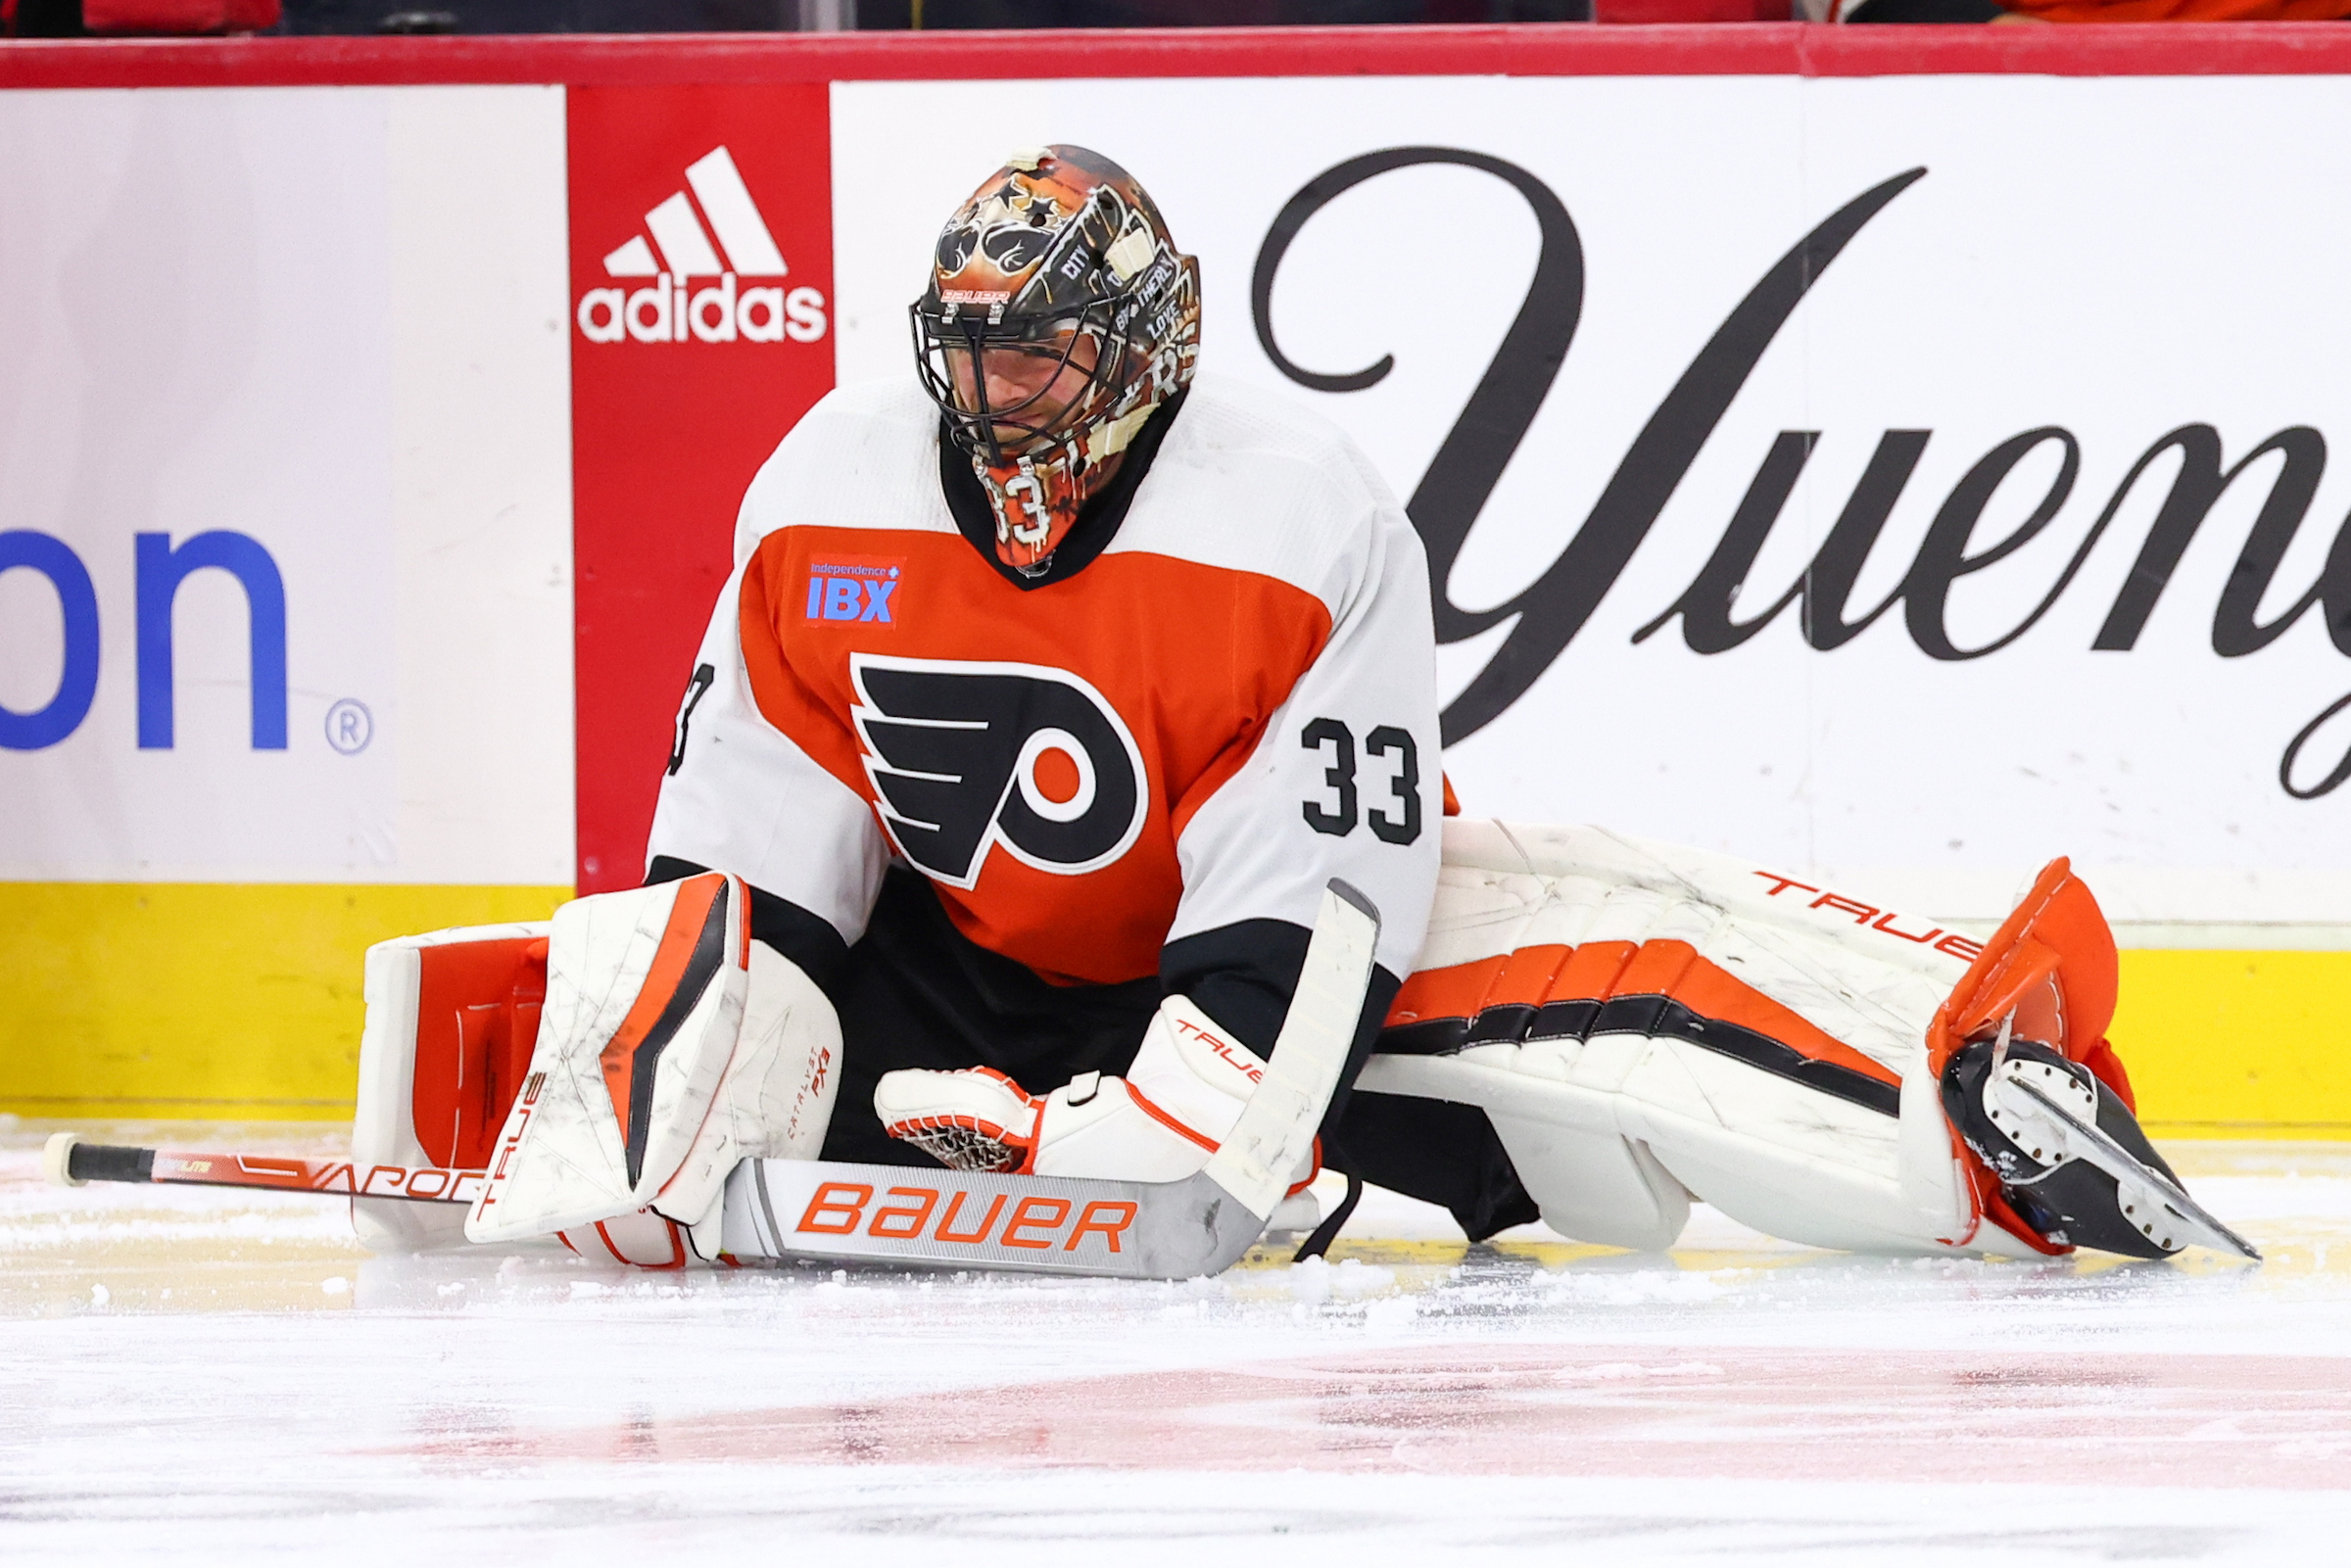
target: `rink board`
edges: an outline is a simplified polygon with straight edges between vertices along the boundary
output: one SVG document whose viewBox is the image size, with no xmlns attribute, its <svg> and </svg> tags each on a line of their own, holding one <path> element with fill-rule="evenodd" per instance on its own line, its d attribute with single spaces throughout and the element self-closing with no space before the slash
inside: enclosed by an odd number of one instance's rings
<svg viewBox="0 0 2351 1568">
<path fill-rule="evenodd" d="M 351 1100 L 361 945 L 408 928 L 538 915 L 568 892 L 634 881 L 689 654 L 728 567 L 734 503 L 775 439 L 835 381 L 903 372 L 906 305 L 936 223 L 1004 146 L 1056 139 L 1102 147 L 1141 174 L 1202 263 L 1211 369 L 1278 390 L 1348 428 L 1387 474 L 1439 560 L 1449 775 L 1473 813 L 1582 821 L 1809 868 L 1944 920 L 1990 923 L 2042 859 L 2072 854 L 2132 942 L 2116 1033 L 2155 1121 L 2178 1133 L 2351 1134 L 2351 553 L 2327 441 L 2350 431 L 2351 301 L 2244 281 L 2317 273 L 2345 242 L 2351 42 L 2323 27 L 1885 32 L 1760 26 L 656 40 L 340 40 L 13 48 L 0 59 L 0 128 L 27 157 L 0 184 L 0 1108 L 333 1117 Z M 1480 390 L 1514 405 L 1475 456 L 1445 446 Z"/>
</svg>

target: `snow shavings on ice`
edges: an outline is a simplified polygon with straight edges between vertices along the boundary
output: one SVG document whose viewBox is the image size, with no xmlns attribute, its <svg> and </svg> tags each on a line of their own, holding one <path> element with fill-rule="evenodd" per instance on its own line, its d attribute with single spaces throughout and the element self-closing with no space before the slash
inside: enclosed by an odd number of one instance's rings
<svg viewBox="0 0 2351 1568">
<path fill-rule="evenodd" d="M 704 1549 L 930 1568 L 942 1556 L 1127 1568 L 1252 1547 L 1356 1564 L 1453 1561 L 1901 1563 L 2294 1562 L 2327 1560 L 2351 1523 L 2351 1146 L 2177 1146 L 2194 1190 L 2270 1252 L 2259 1268 L 2199 1253 L 2158 1265 L 2081 1258 L 2025 1262 L 1850 1258 L 1771 1242 L 1702 1209 L 1673 1253 L 1633 1256 L 1526 1228 L 1470 1248 L 1439 1212 L 1374 1192 L 1326 1259 L 1292 1264 L 1271 1241 L 1223 1278 L 1153 1284 L 830 1267 L 630 1273 L 550 1250 L 368 1257 L 337 1202 L 196 1189 L 40 1186 L 35 1126 L 0 1136 L 0 1535 L 14 1553 L 237 1564 L 292 1555 L 350 1564 L 529 1558 L 634 1567 Z M 179 1128 L 109 1140 L 322 1154 L 331 1130 Z"/>
</svg>

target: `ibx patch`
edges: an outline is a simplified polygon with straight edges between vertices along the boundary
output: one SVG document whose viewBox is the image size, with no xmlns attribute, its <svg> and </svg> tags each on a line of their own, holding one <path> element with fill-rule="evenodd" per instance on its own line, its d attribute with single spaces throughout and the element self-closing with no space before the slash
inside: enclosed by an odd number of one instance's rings
<svg viewBox="0 0 2351 1568">
<path fill-rule="evenodd" d="M 852 623 L 867 626 L 894 627 L 901 607 L 895 595 L 902 583 L 902 560 L 856 557 L 828 557 L 810 561 L 805 589 L 804 619 L 810 622 Z"/>
</svg>

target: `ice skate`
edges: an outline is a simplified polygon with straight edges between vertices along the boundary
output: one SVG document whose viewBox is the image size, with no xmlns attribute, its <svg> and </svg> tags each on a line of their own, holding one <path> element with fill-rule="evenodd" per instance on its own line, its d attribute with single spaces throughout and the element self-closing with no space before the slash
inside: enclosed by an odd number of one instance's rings
<svg viewBox="0 0 2351 1568">
<path fill-rule="evenodd" d="M 2147 1259 L 2165 1259 L 2195 1243 L 2259 1259 L 2258 1251 L 2191 1199 L 2118 1093 L 2043 1042 L 2012 1038 L 2007 1022 L 1994 1037 L 1972 1041 L 1953 1056 L 1942 1074 L 1942 1101 L 1955 1128 L 1997 1180 L 2006 1204 L 2047 1241 Z"/>
</svg>

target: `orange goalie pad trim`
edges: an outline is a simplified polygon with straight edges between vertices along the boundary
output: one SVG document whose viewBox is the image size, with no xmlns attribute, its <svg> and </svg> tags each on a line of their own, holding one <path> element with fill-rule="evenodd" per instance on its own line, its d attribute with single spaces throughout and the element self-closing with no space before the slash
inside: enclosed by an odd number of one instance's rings
<svg viewBox="0 0 2351 1568">
<path fill-rule="evenodd" d="M 1646 942 L 1615 982 L 1612 995 L 1665 995 L 1703 1018 L 1733 1024 L 1773 1039 L 1806 1057 L 1898 1087 L 1899 1074 L 1840 1041 L 1800 1015 L 1699 955 L 1690 943 L 1671 939 Z"/>
<path fill-rule="evenodd" d="M 1551 994 L 1555 1000 L 1604 999 L 1623 992 L 1617 981 L 1638 955 L 1639 946 L 1628 940 L 1588 942 L 1574 949 L 1555 979 Z"/>
<path fill-rule="evenodd" d="M 1804 1056 L 1898 1087 L 1898 1075 L 1696 952 L 1688 942 L 1664 938 L 1640 944 L 1618 941 L 1589 943 L 1575 949 L 1544 943 L 1480 960 L 1415 974 L 1400 991 L 1386 1021 L 1387 1026 L 1455 1019 L 1473 1026 L 1481 1014 L 1498 1007 L 1542 1007 L 1556 1003 L 1603 1003 L 1621 997 L 1663 996 L 1696 1014 L 1766 1036 Z"/>
<path fill-rule="evenodd" d="M 1799 1014 L 1696 954 L 1685 942 L 1656 942 L 1647 946 L 1681 948 L 1691 955 L 1688 968 L 1668 994 L 1701 1016 L 1736 1024 L 1772 1038 L 1812 1059 L 1833 1064 L 1898 1088 L 1900 1080 L 1896 1072 L 1839 1040 Z"/>
<path fill-rule="evenodd" d="M 679 881 L 673 906 L 646 979 L 621 1025 L 601 1051 L 600 1061 L 624 1148 L 628 1145 L 633 1065 L 637 1049 L 659 1020 L 682 982 L 711 909 L 728 879 L 722 873 L 706 873 Z M 740 921 L 744 912 L 733 911 Z"/>
<path fill-rule="evenodd" d="M 1989 941 L 1935 1016 L 1927 1035 L 1930 1064 L 1938 1081 L 1953 1054 L 2014 1013 L 2016 1035 L 2047 1043 L 2088 1069 L 2132 1110 L 2136 1111 L 2127 1073 L 2103 1034 L 2114 1014 L 2119 992 L 2119 963 L 2110 927 L 2088 887 L 2072 875 L 2069 860 L 2061 856 L 2044 867 L 2027 894 Z M 2054 1255 L 2073 1251 L 2042 1238 L 2004 1201 L 1998 1180 L 1953 1128 L 1949 1136 L 1954 1155 L 1967 1176 L 1979 1222 L 1986 1218 L 2038 1252 Z M 1967 1235 L 1951 1239 L 1965 1245 L 1976 1234 L 1972 1225 Z"/>
<path fill-rule="evenodd" d="M 1563 944 L 1539 944 L 1517 949 L 1507 957 L 1483 1005 L 1539 1005 L 1555 994 L 1559 976 L 1574 951 Z"/>
<path fill-rule="evenodd" d="M 510 937 L 448 943 L 418 949 L 418 995 L 410 1093 L 411 1125 L 418 1143 L 434 1165 L 485 1169 L 506 1115 L 528 1070 L 546 989 L 547 938 Z"/>
<path fill-rule="evenodd" d="M 2087 1067 L 2135 1112 L 2128 1077 L 2104 1035 L 2116 1009 L 2119 991 L 2119 961 L 2110 927 L 2093 895 L 2062 856 L 2044 867 L 2029 892 L 1990 940 L 1935 1017 L 1928 1035 L 1931 1065 L 1939 1077 L 1951 1055 L 1968 1041 L 1995 1027 L 2013 1009 L 2017 1035 L 2046 1043 Z"/>
<path fill-rule="evenodd" d="M 1574 950 L 1562 944 L 1541 944 L 1448 968 L 1418 972 L 1409 977 L 1395 999 L 1384 1022 L 1389 1025 L 1438 1018 L 1472 1020 L 1488 1007 L 1502 1005 L 1539 1005 L 1552 997 L 1559 970 Z"/>
<path fill-rule="evenodd" d="M 1510 955 L 1505 954 L 1454 966 L 1411 974 L 1399 990 L 1383 1022 L 1384 1028 L 1430 1020 L 1474 1018 L 1481 1011 Z"/>
</svg>

